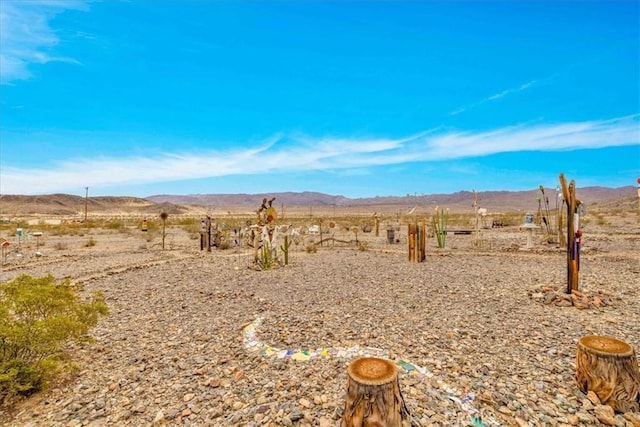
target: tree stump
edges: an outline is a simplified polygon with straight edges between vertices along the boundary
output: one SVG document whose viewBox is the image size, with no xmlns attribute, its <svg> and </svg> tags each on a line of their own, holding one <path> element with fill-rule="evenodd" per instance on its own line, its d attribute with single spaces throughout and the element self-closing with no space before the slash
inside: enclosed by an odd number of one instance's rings
<svg viewBox="0 0 640 427">
<path fill-rule="evenodd" d="M 346 388 L 346 399 L 341 427 L 401 427 L 403 420 L 409 419 L 409 413 L 400 390 L 397 367 L 391 362 L 384 359 L 372 357 L 361 357 L 351 362 L 348 368 L 348 378 Z"/>
<path fill-rule="evenodd" d="M 603 336 L 585 336 L 579 339 L 576 355 L 576 378 L 578 387 L 585 393 L 592 390 L 596 393 L 603 404 L 609 405 L 618 412 L 636 412 L 640 410 L 640 372 L 635 352 L 632 346 L 624 342 L 611 337 Z"/>
</svg>

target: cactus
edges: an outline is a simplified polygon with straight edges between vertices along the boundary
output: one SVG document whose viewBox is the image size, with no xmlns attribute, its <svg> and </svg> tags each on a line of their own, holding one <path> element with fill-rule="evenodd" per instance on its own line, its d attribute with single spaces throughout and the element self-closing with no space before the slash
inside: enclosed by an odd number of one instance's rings
<svg viewBox="0 0 640 427">
<path fill-rule="evenodd" d="M 284 236 L 284 241 L 283 245 L 279 246 L 284 255 L 284 264 L 288 266 L 288 262 L 289 248 L 291 244 L 289 240 L 287 235 Z"/>
<path fill-rule="evenodd" d="M 438 248 L 444 248 L 446 239 L 447 230 L 446 226 L 447 224 L 448 212 L 443 209 L 439 209 L 439 207 L 434 208 L 436 212 L 432 221 L 433 227 L 438 243 Z"/>
<path fill-rule="evenodd" d="M 277 257 L 274 256 L 272 251 L 267 241 L 265 240 L 262 247 L 260 251 L 260 258 L 259 262 L 262 269 L 264 270 L 273 268 L 277 262 Z"/>
</svg>

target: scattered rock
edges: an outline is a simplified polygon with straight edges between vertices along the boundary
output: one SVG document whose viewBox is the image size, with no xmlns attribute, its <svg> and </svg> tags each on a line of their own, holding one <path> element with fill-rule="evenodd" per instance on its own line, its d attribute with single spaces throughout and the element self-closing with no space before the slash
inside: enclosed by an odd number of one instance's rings
<svg viewBox="0 0 640 427">
<path fill-rule="evenodd" d="M 335 427 L 342 416 L 347 364 L 354 357 L 333 353 L 310 360 L 299 360 L 247 350 L 242 330 L 259 316 L 264 318 L 255 338 L 277 349 L 376 348 L 384 350 L 389 358 L 415 364 L 425 375 L 401 368 L 399 376 L 406 403 L 416 425 L 472 425 L 466 406 L 497 425 L 537 426 L 639 425 L 635 414 L 613 414 L 591 393 L 588 398 L 575 387 L 575 347 L 578 336 L 595 333 L 619 337 L 640 348 L 638 325 L 637 257 L 605 250 L 584 257 L 581 278 L 586 286 L 580 292 L 567 295 L 563 288 L 566 277 L 562 256 L 551 252 L 477 252 L 462 241 L 470 237 L 451 236 L 451 244 L 458 245 L 443 256 L 432 254 L 422 263 L 408 263 L 403 245 L 391 251 L 383 236 L 377 244 L 372 232 L 366 252 L 336 244 L 334 248 L 318 245 L 317 253 L 306 253 L 303 242 L 290 248 L 291 265 L 270 271 L 254 271 L 246 268 L 252 261 L 251 250 L 201 252 L 190 238 L 175 228 L 174 250 L 139 250 L 139 235 L 118 232 L 116 245 L 103 240 L 88 255 L 85 247 L 67 259 L 32 259 L 3 270 L 3 280 L 23 272 L 52 274 L 82 283 L 87 294 L 98 289 L 106 294 L 111 314 L 90 331 L 95 343 L 74 347 L 70 353 L 80 370 L 55 390 L 28 398 L 28 404 L 9 411 L 0 407 L 0 425 L 22 426 L 111 425 L 134 427 L 141 425 L 242 426 L 282 425 Z M 640 239 L 629 231 L 627 246 L 636 249 Z M 576 307 L 576 301 L 584 310 L 559 310 L 557 306 Z M 589 291 L 587 286 L 609 290 L 610 294 Z M 493 246 L 503 248 L 511 242 L 506 240 Z"/>
<path fill-rule="evenodd" d="M 601 422 L 606 425 L 616 425 L 615 413 L 612 407 L 608 405 L 596 405 L 594 409 L 594 413 L 597 419 Z"/>
</svg>

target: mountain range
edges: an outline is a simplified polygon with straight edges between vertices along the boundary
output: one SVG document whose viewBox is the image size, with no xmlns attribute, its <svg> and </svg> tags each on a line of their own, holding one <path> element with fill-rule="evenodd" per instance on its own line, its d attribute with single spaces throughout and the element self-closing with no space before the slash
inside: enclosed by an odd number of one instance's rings
<svg viewBox="0 0 640 427">
<path fill-rule="evenodd" d="M 461 191 L 455 193 L 447 194 L 391 196 L 380 196 L 365 198 L 350 198 L 339 195 L 332 195 L 316 192 L 288 192 L 249 194 L 202 194 L 180 195 L 154 195 L 143 198 L 120 196 L 105 196 L 87 197 L 65 194 L 37 195 L 0 195 L 0 215 L 7 216 L 30 215 L 79 215 L 87 211 L 104 214 L 121 213 L 150 215 L 162 212 L 173 214 L 184 214 L 206 212 L 214 210 L 230 211 L 235 210 L 255 211 L 261 204 L 263 199 L 275 198 L 274 206 L 292 208 L 317 208 L 321 209 L 350 208 L 354 210 L 377 210 L 384 207 L 396 209 L 418 206 L 422 208 L 446 207 L 456 211 L 470 211 L 474 201 L 474 193 L 470 191 Z M 482 191 L 475 194 L 478 206 L 494 211 L 536 210 L 540 202 L 547 203 L 550 208 L 555 208 L 559 193 L 557 189 L 539 188 L 526 191 Z M 637 189 L 631 185 L 617 188 L 599 187 L 585 187 L 576 189 L 576 196 L 586 205 L 628 198 L 633 201 L 637 196 Z"/>
</svg>

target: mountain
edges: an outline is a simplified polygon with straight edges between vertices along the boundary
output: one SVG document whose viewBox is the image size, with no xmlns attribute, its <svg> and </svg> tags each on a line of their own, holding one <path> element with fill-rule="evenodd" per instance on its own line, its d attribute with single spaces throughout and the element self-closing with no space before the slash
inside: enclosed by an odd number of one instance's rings
<svg viewBox="0 0 640 427">
<path fill-rule="evenodd" d="M 450 194 L 389 196 L 379 196 L 367 198 L 348 198 L 343 196 L 312 192 L 294 192 L 247 194 L 207 194 L 185 195 L 155 195 L 145 198 L 156 203 L 168 203 L 184 205 L 196 205 L 220 208 L 227 206 L 245 206 L 258 207 L 264 197 L 268 199 L 276 196 L 276 205 L 294 206 L 339 207 L 404 205 L 435 206 L 471 206 L 473 202 L 473 193 L 469 191 L 461 191 Z M 516 209 L 521 209 L 537 207 L 537 198 L 542 196 L 540 189 L 525 191 L 486 191 L 477 193 L 478 206 L 489 208 L 502 208 L 510 206 Z M 585 204 L 636 196 L 636 188 L 632 186 L 627 186 L 618 188 L 596 187 L 576 188 L 576 196 Z M 544 196 L 549 199 L 550 207 L 554 207 L 558 194 L 555 189 L 544 188 Z"/>
<path fill-rule="evenodd" d="M 162 212 L 173 214 L 200 214 L 214 209 L 223 211 L 240 208 L 250 212 L 258 208 L 264 198 L 277 197 L 274 206 L 292 208 L 352 208 L 352 210 L 373 211 L 386 207 L 397 210 L 418 206 L 422 210 L 437 206 L 449 208 L 453 211 L 470 211 L 473 204 L 473 193 L 467 190 L 449 194 L 390 196 L 379 196 L 367 198 L 352 198 L 315 192 L 292 192 L 248 194 L 155 195 L 144 198 L 120 196 L 108 196 L 86 197 L 64 194 L 39 195 L 35 196 L 19 195 L 0 195 L 0 215 L 7 216 L 32 215 L 83 215 L 86 210 L 93 214 L 116 215 L 136 214 L 143 215 L 156 215 Z M 476 193 L 478 206 L 494 211 L 534 210 L 538 208 L 538 197 L 544 203 L 540 189 L 525 191 L 486 191 Z M 617 188 L 597 187 L 576 188 L 576 196 L 586 205 L 622 199 L 637 200 L 637 189 L 631 185 Z M 554 208 L 558 195 L 557 190 L 544 188 L 544 198 L 548 200 L 548 208 Z"/>
<path fill-rule="evenodd" d="M 47 195 L 30 196 L 24 195 L 0 195 L 0 214 L 5 216 L 34 215 L 59 215 L 63 216 L 76 215 L 82 215 L 86 211 L 93 213 L 111 214 L 115 215 L 135 213 L 142 214 L 158 214 L 163 211 L 172 214 L 188 213 L 187 208 L 164 202 L 154 202 L 141 198 L 116 196 L 86 197 L 64 194 Z"/>
</svg>

